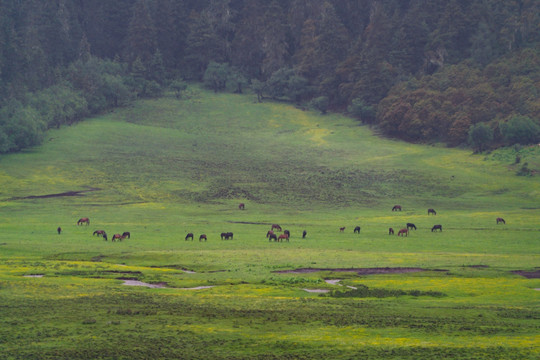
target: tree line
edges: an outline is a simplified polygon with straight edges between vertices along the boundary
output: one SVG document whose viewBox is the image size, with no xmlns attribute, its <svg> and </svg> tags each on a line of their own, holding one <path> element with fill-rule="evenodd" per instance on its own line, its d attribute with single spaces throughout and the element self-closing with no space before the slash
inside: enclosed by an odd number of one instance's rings
<svg viewBox="0 0 540 360">
<path fill-rule="evenodd" d="M 164 89 L 172 88 L 179 92 L 185 87 L 183 81 L 201 81 L 214 90 L 241 92 L 249 86 L 259 99 L 270 98 L 311 105 L 324 113 L 329 110 L 347 112 L 361 121 L 376 126 L 387 135 L 418 142 L 441 141 L 453 146 L 469 143 L 477 150 L 513 143 L 525 144 L 540 141 L 540 2 L 533 0 L 129 0 L 1 0 L 0 5 L 0 152 L 16 151 L 40 143 L 47 128 L 68 124 L 111 107 L 121 106 L 138 97 L 159 96 Z"/>
</svg>

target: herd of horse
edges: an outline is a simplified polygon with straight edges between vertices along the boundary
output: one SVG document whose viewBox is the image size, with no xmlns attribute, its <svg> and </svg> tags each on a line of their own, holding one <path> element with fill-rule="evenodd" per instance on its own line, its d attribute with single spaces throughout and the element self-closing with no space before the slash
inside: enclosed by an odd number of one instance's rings
<svg viewBox="0 0 540 360">
<path fill-rule="evenodd" d="M 130 232 L 126 231 L 121 234 L 118 233 L 113 235 L 111 239 L 112 242 L 121 241 L 127 238 L 130 239 Z M 108 241 L 108 236 L 105 230 L 95 230 L 93 233 L 94 236 L 103 237 L 104 241 Z M 87 217 L 83 217 L 78 220 L 77 222 L 77 226 L 85 224 L 86 226 L 90 225 L 90 219 Z M 61 234 L 62 230 L 60 226 L 57 229 L 58 234 Z"/>
<path fill-rule="evenodd" d="M 269 241 L 281 242 L 285 241 L 289 242 L 291 235 L 289 230 L 283 230 L 279 224 L 272 224 L 266 235 Z M 406 223 L 406 227 L 402 228 L 398 231 L 397 236 L 408 236 L 410 230 L 417 230 L 415 223 Z M 112 236 L 111 241 L 121 241 L 126 238 L 130 239 L 130 232 L 125 231 L 121 234 L 117 233 Z M 220 235 L 221 240 L 233 240 L 235 235 L 231 232 L 222 232 Z M 101 236 L 106 242 L 108 239 L 107 233 L 103 230 L 95 230 L 93 233 L 94 236 Z M 90 225 L 90 220 L 88 217 L 84 217 L 77 220 L 77 225 Z M 431 232 L 437 231 L 442 232 L 442 224 L 436 224 L 431 228 Z M 185 241 L 189 240 L 193 241 L 194 237 L 194 233 L 188 233 L 185 237 Z M 500 217 L 496 217 L 496 224 L 506 224 L 505 220 Z M 402 211 L 402 205 L 394 205 L 391 211 Z M 434 209 L 430 208 L 426 211 L 428 215 L 436 215 L 437 213 Z M 199 237 L 199 241 L 207 241 L 207 235 L 202 233 Z M 353 232 L 358 234 L 362 231 L 360 226 L 356 226 Z M 391 226 L 388 230 L 388 235 L 395 235 L 394 229 Z M 245 204 L 240 202 L 239 207 L 240 211 L 245 209 Z M 305 239 L 307 235 L 307 231 L 303 230 L 302 235 L 302 239 Z M 338 231 L 344 232 L 347 227 L 340 227 Z M 59 226 L 57 229 L 58 234 L 61 234 L 62 230 Z M 283 232 L 279 235 L 274 231 Z"/>
</svg>

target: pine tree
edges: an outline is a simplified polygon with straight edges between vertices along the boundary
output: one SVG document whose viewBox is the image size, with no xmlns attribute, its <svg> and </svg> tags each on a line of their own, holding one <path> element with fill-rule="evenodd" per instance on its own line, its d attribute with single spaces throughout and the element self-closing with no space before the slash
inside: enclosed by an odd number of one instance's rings
<svg viewBox="0 0 540 360">
<path fill-rule="evenodd" d="M 264 58 L 262 62 L 262 72 L 267 77 L 280 68 L 284 66 L 288 55 L 286 37 L 286 25 L 284 22 L 284 14 L 282 9 L 278 2 L 274 0 L 270 4 L 267 9 L 264 16 L 264 22 L 265 26 L 262 47 Z"/>
<path fill-rule="evenodd" d="M 146 66 L 151 60 L 157 48 L 157 39 L 155 26 L 148 6 L 148 0 L 137 0 L 133 8 L 133 14 L 129 23 L 126 45 L 126 54 L 131 64 L 138 57 Z"/>
</svg>

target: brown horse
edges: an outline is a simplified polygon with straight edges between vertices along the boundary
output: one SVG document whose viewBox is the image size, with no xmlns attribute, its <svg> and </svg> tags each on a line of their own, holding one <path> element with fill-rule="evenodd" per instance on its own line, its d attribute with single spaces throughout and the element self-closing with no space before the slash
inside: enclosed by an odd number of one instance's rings
<svg viewBox="0 0 540 360">
<path fill-rule="evenodd" d="M 414 226 L 416 225 L 412 223 L 408 223 L 406 224 L 407 228 L 408 229 L 412 229 L 417 230 L 416 226 Z"/>
<path fill-rule="evenodd" d="M 302 237 L 304 240 L 307 234 L 307 232 L 308 231 L 304 230 L 303 229 Z"/>
<path fill-rule="evenodd" d="M 290 231 L 288 230 L 284 230 L 284 234 L 288 236 L 287 237 L 291 238 L 290 237 Z"/>
<path fill-rule="evenodd" d="M 58 234 L 61 234 L 62 230 L 61 227 L 58 227 L 57 230 Z"/>
<path fill-rule="evenodd" d="M 97 230 L 93 232 L 93 235 L 102 236 L 103 236 L 104 233 L 105 235 L 105 231 L 103 230 Z"/>
<path fill-rule="evenodd" d="M 503 218 L 499 217 L 496 219 L 496 224 L 501 224 L 499 223 L 505 224 L 505 220 Z"/>
<path fill-rule="evenodd" d="M 186 242 L 189 238 L 193 241 L 193 237 L 194 237 L 193 233 L 188 233 L 185 238 Z"/>
<path fill-rule="evenodd" d="M 402 209 L 401 205 L 395 205 L 392 209 L 392 211 L 402 211 Z"/>
<path fill-rule="evenodd" d="M 90 222 L 89 218 L 85 217 L 86 218 L 81 218 L 77 221 L 77 225 L 81 225 L 84 224 L 89 225 L 90 223 Z"/>
<path fill-rule="evenodd" d="M 223 232 L 225 233 L 221 233 L 221 240 L 227 240 L 231 239 L 232 241 L 233 237 L 233 233 L 231 232 Z"/>
<path fill-rule="evenodd" d="M 278 241 L 277 237 L 275 233 L 273 233 L 269 235 L 269 241 L 275 240 L 273 241 Z"/>
<path fill-rule="evenodd" d="M 276 224 L 272 224 L 271 229 L 272 230 L 282 231 L 282 229 L 280 225 Z"/>
<path fill-rule="evenodd" d="M 428 215 L 432 214 L 435 215 L 436 215 L 436 211 L 434 209 L 430 208 L 429 210 L 428 208 Z"/>
<path fill-rule="evenodd" d="M 240 211 L 241 210 L 244 210 L 245 208 L 245 204 L 244 203 L 240 203 L 238 207 Z"/>
<path fill-rule="evenodd" d="M 408 234 L 409 230 L 404 228 L 404 229 L 399 230 L 398 234 L 396 235 L 399 236 L 403 236 L 404 233 L 406 237 L 407 235 L 408 237 Z"/>
<path fill-rule="evenodd" d="M 354 230 L 354 233 L 356 233 L 360 234 L 361 228 L 360 226 L 356 226 Z"/>
<path fill-rule="evenodd" d="M 207 237 L 206 234 L 201 234 L 199 238 L 199 241 L 203 241 L 201 240 L 207 241 Z"/>
<path fill-rule="evenodd" d="M 111 240 L 111 241 L 115 242 L 116 240 L 121 241 L 126 237 L 120 234 L 114 234 Z"/>
<path fill-rule="evenodd" d="M 340 229 L 340 232 L 345 232 L 343 231 L 347 228 L 345 227 L 340 227 L 339 231 Z"/>
<path fill-rule="evenodd" d="M 288 243 L 289 241 L 289 236 L 286 234 L 281 234 L 277 239 L 278 242 L 282 242 L 283 240 L 287 240 Z"/>
<path fill-rule="evenodd" d="M 268 237 L 272 235 L 275 233 L 271 230 L 269 230 L 266 235 L 267 238 L 270 238 Z"/>
<path fill-rule="evenodd" d="M 122 236 L 125 238 L 126 236 L 129 240 L 130 238 L 130 232 L 123 232 Z"/>
<path fill-rule="evenodd" d="M 393 235 L 394 233 L 394 229 L 390 227 L 389 230 L 389 235 Z"/>
<path fill-rule="evenodd" d="M 440 230 L 442 233 L 442 225 L 434 225 L 431 230 L 431 232 L 434 232 L 436 230 Z"/>
</svg>

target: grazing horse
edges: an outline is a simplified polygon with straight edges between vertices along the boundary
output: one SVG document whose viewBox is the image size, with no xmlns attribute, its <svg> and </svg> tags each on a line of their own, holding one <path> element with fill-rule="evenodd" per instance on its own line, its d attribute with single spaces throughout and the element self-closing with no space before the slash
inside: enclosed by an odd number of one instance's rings
<svg viewBox="0 0 540 360">
<path fill-rule="evenodd" d="M 434 225 L 431 230 L 431 232 L 434 232 L 436 230 L 440 230 L 442 233 L 442 225 Z"/>
<path fill-rule="evenodd" d="M 408 237 L 408 234 L 409 230 L 404 228 L 404 229 L 399 230 L 398 234 L 396 235 L 399 236 L 403 236 L 404 233 L 406 237 L 407 235 Z"/>
<path fill-rule="evenodd" d="M 393 235 L 394 233 L 394 229 L 390 227 L 389 230 L 389 235 Z"/>
<path fill-rule="evenodd" d="M 107 234 L 104 232 L 102 236 L 103 236 L 104 241 L 107 241 L 108 239 Z"/>
<path fill-rule="evenodd" d="M 57 230 L 58 234 L 61 234 L 62 229 L 60 228 L 62 227 L 58 227 Z"/>
<path fill-rule="evenodd" d="M 269 235 L 269 241 L 278 241 L 277 237 L 275 233 L 273 233 Z"/>
<path fill-rule="evenodd" d="M 225 233 L 221 233 L 221 240 L 227 240 L 231 239 L 232 241 L 233 237 L 233 233 L 231 232 L 225 232 L 227 233 L 223 232 Z"/>
<path fill-rule="evenodd" d="M 276 224 L 272 224 L 271 229 L 272 230 L 282 231 L 282 229 L 280 225 Z"/>
<path fill-rule="evenodd" d="M 284 230 L 284 234 L 288 236 L 286 237 L 290 237 L 290 231 L 288 230 Z"/>
<path fill-rule="evenodd" d="M 103 230 L 97 230 L 93 232 L 93 235 L 102 236 L 103 236 L 104 233 L 105 235 L 105 231 Z"/>
<path fill-rule="evenodd" d="M 411 223 L 407 223 L 406 225 L 408 230 L 411 229 L 417 230 L 416 226 L 414 225 L 416 224 Z"/>
<path fill-rule="evenodd" d="M 429 210 L 428 208 L 428 215 L 432 214 L 435 215 L 436 215 L 436 211 L 434 209 L 430 208 Z"/>
<path fill-rule="evenodd" d="M 287 240 L 288 243 L 289 241 L 289 236 L 286 234 L 281 234 L 277 239 L 278 242 L 282 242 L 283 240 Z"/>
<path fill-rule="evenodd" d="M 497 225 L 498 224 L 500 223 L 505 224 L 505 220 L 502 218 L 498 217 L 496 220 Z"/>
<path fill-rule="evenodd" d="M 85 223 L 87 224 L 85 225 L 89 225 L 90 223 L 90 222 L 89 218 L 85 217 L 86 218 L 81 218 L 77 221 L 77 225 L 81 225 Z"/>
<path fill-rule="evenodd" d="M 119 241 L 121 241 L 126 237 L 120 234 L 114 234 L 111 240 L 111 241 L 115 242 L 118 238 Z"/>
<path fill-rule="evenodd" d="M 240 203 L 238 207 L 240 211 L 241 210 L 244 210 L 245 208 L 245 204 L 244 203 Z"/>
<path fill-rule="evenodd" d="M 356 233 L 360 234 L 361 228 L 360 226 L 356 226 L 354 230 L 354 233 Z"/>
<path fill-rule="evenodd" d="M 186 242 L 190 237 L 193 242 L 193 237 L 194 237 L 193 233 L 188 233 L 185 238 Z"/>
<path fill-rule="evenodd" d="M 347 228 L 345 227 L 340 227 L 340 232 L 345 232 L 343 231 Z"/>
<path fill-rule="evenodd" d="M 203 241 L 201 240 L 207 241 L 207 237 L 206 234 L 201 234 L 199 238 L 199 241 Z"/>
<path fill-rule="evenodd" d="M 275 233 L 271 230 L 269 230 L 266 235 L 267 238 L 270 238 L 268 237 L 272 235 Z"/>
<path fill-rule="evenodd" d="M 122 236 L 125 238 L 126 236 L 129 240 L 130 238 L 130 232 L 123 232 Z"/>
<path fill-rule="evenodd" d="M 302 237 L 304 240 L 307 234 L 307 232 L 305 229 L 302 234 Z"/>
<path fill-rule="evenodd" d="M 392 209 L 392 211 L 402 211 L 402 209 L 401 205 L 395 205 Z"/>
</svg>

